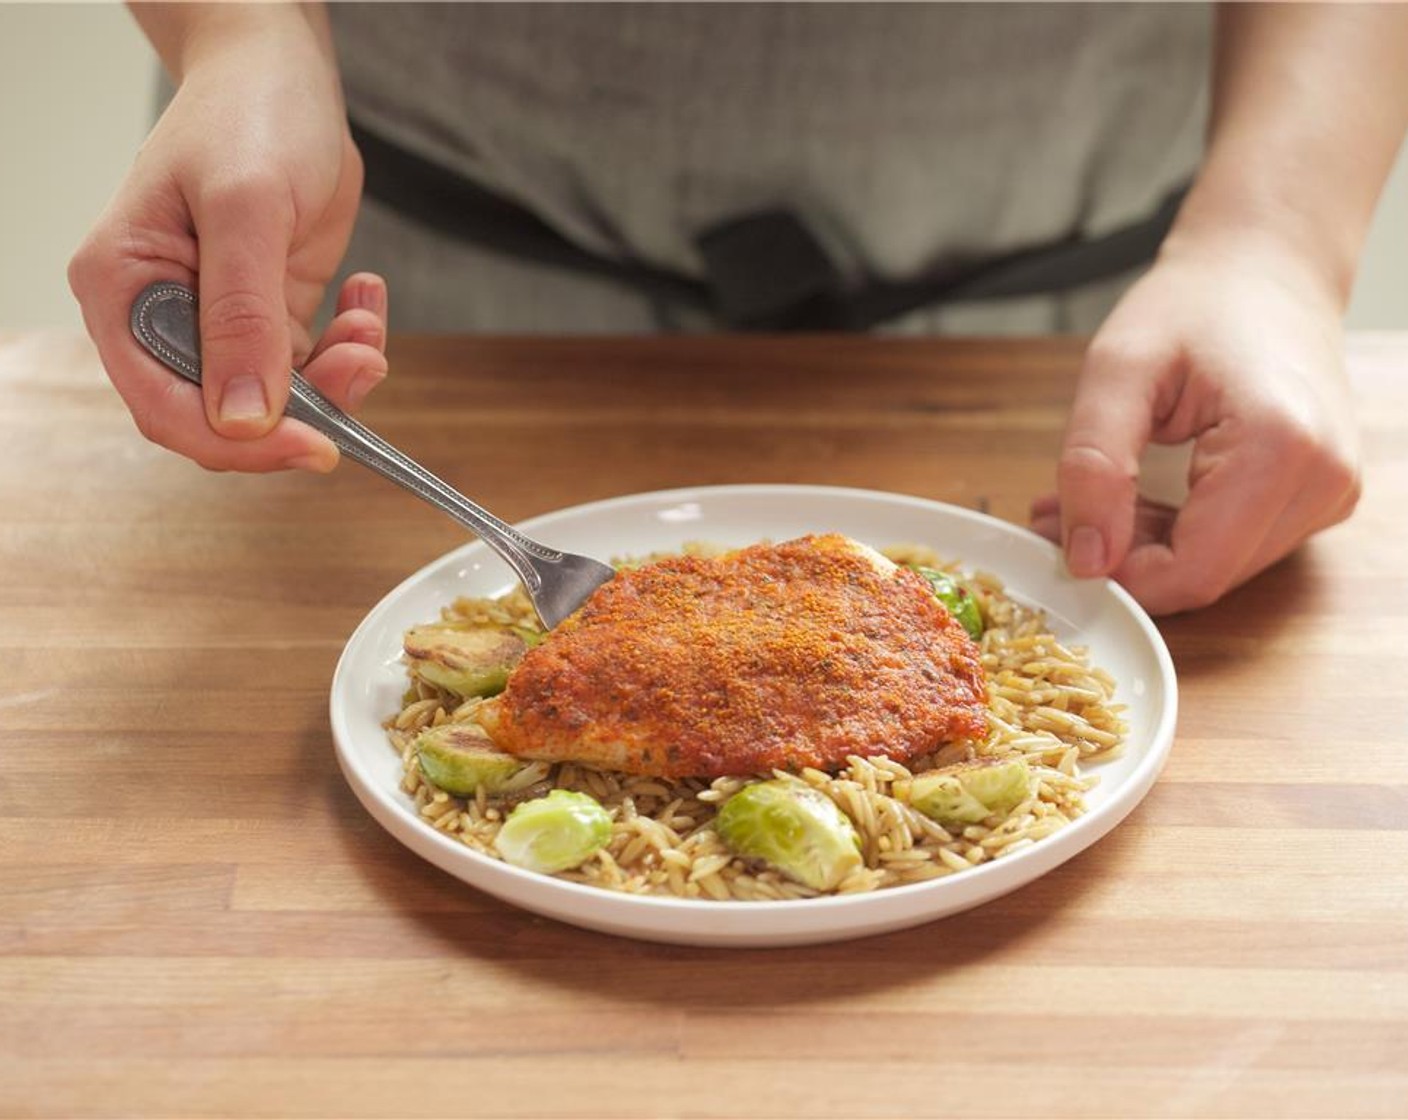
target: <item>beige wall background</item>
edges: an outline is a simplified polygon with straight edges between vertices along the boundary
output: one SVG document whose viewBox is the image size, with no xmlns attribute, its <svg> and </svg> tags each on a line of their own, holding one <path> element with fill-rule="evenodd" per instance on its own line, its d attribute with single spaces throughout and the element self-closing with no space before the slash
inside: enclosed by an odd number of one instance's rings
<svg viewBox="0 0 1408 1120">
<path fill-rule="evenodd" d="M 157 81 L 153 56 L 125 9 L 117 4 L 0 4 L 0 329 L 79 326 L 81 321 L 64 279 L 67 260 L 122 177 L 150 122 Z M 1356 329 L 1408 329 L 1408 152 L 1406 148 L 1388 185 L 1372 230 L 1347 319 Z"/>
</svg>

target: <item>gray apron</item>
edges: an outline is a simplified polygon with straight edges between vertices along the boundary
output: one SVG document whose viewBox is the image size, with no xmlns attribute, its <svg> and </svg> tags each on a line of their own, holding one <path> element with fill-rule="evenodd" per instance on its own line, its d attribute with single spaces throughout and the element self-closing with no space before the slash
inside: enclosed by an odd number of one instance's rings
<svg viewBox="0 0 1408 1120">
<path fill-rule="evenodd" d="M 774 259 L 821 262 L 839 299 L 936 280 L 933 301 L 865 324 L 893 331 L 1085 331 L 1098 321 L 1140 262 L 1115 255 L 1103 273 L 1077 266 L 1069 283 L 1047 270 L 1035 287 L 963 284 L 996 263 L 1155 229 L 1199 159 L 1206 107 L 1208 12 L 1202 5 L 703 4 L 350 4 L 331 8 L 351 118 L 360 130 L 470 193 L 435 188 L 420 206 L 408 173 L 382 174 L 369 159 L 369 189 L 346 266 L 388 274 L 397 329 L 531 331 L 707 329 L 730 324 L 730 267 L 745 286 Z M 501 204 L 563 245 L 562 262 L 466 233 L 456 219 L 489 198 L 477 228 L 511 226 L 495 217 Z M 718 240 L 761 214 L 786 219 L 761 242 L 765 249 L 794 226 L 809 243 L 760 253 Z M 578 258 L 608 263 L 608 271 L 571 265 Z M 631 282 L 634 274 L 665 278 L 659 285 Z"/>
</svg>

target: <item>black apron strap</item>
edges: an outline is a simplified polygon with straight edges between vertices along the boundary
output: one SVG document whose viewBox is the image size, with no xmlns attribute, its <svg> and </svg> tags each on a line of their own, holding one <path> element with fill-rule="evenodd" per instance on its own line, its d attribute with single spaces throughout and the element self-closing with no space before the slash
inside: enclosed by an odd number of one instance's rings
<svg viewBox="0 0 1408 1120">
<path fill-rule="evenodd" d="M 856 294 L 851 302 L 855 320 L 871 326 L 909 311 L 936 304 L 1021 297 L 1063 291 L 1125 274 L 1150 262 L 1171 227 L 1189 187 L 1183 186 L 1170 193 L 1150 216 L 1097 238 L 1082 240 L 1074 238 L 1004 256 L 962 272 L 898 284 L 876 284 Z"/>
<path fill-rule="evenodd" d="M 365 164 L 364 192 L 407 218 L 490 251 L 532 262 L 606 278 L 635 288 L 644 287 L 655 295 L 707 306 L 710 298 L 704 284 L 666 270 L 603 258 L 572 243 L 527 208 L 479 186 L 351 121 L 351 133 Z"/>
<path fill-rule="evenodd" d="M 490 251 L 619 283 L 647 296 L 709 309 L 732 329 L 780 331 L 864 330 L 917 309 L 961 301 L 988 300 L 1046 294 L 1121 275 L 1151 261 L 1171 225 L 1187 189 L 1173 191 L 1150 216 L 1098 238 L 1063 240 L 963 269 L 946 268 L 904 283 L 878 282 L 850 291 L 819 242 L 798 216 L 784 209 L 769 209 L 731 219 L 702 232 L 696 239 L 707 273 L 703 281 L 637 262 L 605 258 L 578 247 L 526 208 L 476 185 L 352 122 L 352 134 L 365 160 L 365 192 L 406 217 Z"/>
<path fill-rule="evenodd" d="M 703 259 L 715 310 L 722 320 L 738 330 L 834 330 L 850 326 L 841 275 L 811 231 L 791 211 L 772 209 L 732 219 L 704 231 L 695 241 Z"/>
</svg>

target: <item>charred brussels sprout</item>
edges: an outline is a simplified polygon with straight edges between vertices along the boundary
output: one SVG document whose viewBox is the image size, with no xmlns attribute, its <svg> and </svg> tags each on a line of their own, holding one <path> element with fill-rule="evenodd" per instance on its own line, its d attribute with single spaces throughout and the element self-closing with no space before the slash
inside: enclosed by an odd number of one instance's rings
<svg viewBox="0 0 1408 1120">
<path fill-rule="evenodd" d="M 405 657 L 412 673 L 431 683 L 461 697 L 490 696 L 503 690 L 509 674 L 529 648 L 541 641 L 542 635 L 522 627 L 496 626 L 460 627 L 449 625 L 430 625 L 412 628 L 404 636 Z"/>
<path fill-rule="evenodd" d="M 948 572 L 916 565 L 912 568 L 928 582 L 937 597 L 974 640 L 980 639 L 984 630 L 984 624 L 976 598 L 964 583 Z"/>
<path fill-rule="evenodd" d="M 966 825 L 979 823 L 991 816 L 1006 816 L 1031 795 L 1034 783 L 1031 771 L 1022 759 L 965 763 L 919 774 L 911 783 L 909 801 L 914 808 L 942 824 Z"/>
<path fill-rule="evenodd" d="M 821 891 L 834 889 L 850 872 L 862 865 L 860 840 L 851 821 L 826 795 L 799 782 L 781 779 L 747 785 L 723 803 L 713 826 L 731 851 L 745 858 L 762 860 L 803 884 Z"/>
<path fill-rule="evenodd" d="M 540 763 L 529 763 L 496 749 L 482 728 L 472 723 L 448 723 L 424 731 L 413 743 L 422 774 L 434 785 L 456 796 L 471 797 L 481 788 L 491 795 L 522 789 L 546 776 L 548 767 Z"/>
<path fill-rule="evenodd" d="M 589 794 L 556 789 L 544 797 L 521 803 L 509 814 L 494 843 L 506 862 L 528 870 L 551 874 L 579 866 L 604 847 L 611 837 L 612 823 L 608 812 Z"/>
</svg>

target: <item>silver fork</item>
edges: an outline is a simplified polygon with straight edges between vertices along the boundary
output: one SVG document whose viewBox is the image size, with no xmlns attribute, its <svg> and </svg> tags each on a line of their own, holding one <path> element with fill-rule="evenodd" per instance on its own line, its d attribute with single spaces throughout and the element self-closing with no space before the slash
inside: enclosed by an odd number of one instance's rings
<svg viewBox="0 0 1408 1120">
<path fill-rule="evenodd" d="M 303 422 L 330 438 L 346 455 L 435 506 L 481 538 L 507 562 L 521 580 L 542 623 L 550 629 L 569 615 L 598 587 L 616 575 L 611 567 L 594 559 L 548 548 L 489 513 L 333 404 L 295 370 L 285 414 Z M 157 282 L 144 289 L 133 304 L 129 323 L 138 342 L 165 366 L 196 384 L 202 382 L 197 297 L 189 288 L 174 282 Z"/>
</svg>

